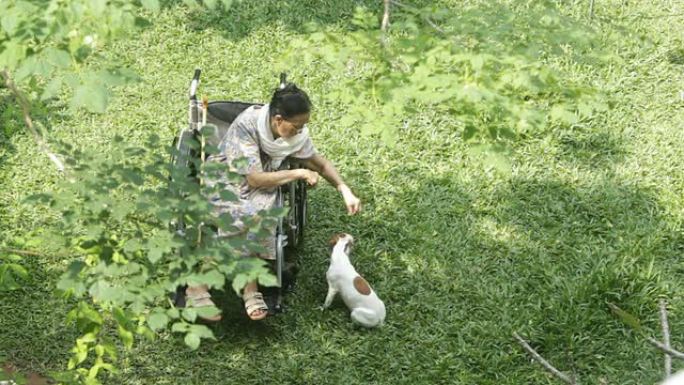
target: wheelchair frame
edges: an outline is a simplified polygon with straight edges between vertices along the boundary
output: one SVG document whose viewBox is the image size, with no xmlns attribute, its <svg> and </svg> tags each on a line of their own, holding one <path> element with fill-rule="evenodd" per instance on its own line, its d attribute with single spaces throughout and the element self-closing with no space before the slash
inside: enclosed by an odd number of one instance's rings
<svg viewBox="0 0 684 385">
<path fill-rule="evenodd" d="M 307 219 L 307 189 L 305 181 L 297 180 L 281 186 L 277 187 L 276 203 L 278 207 L 289 207 L 288 214 L 278 219 L 275 240 L 276 259 L 274 268 L 278 284 L 277 290 L 264 290 L 264 296 L 269 308 L 269 314 L 275 314 L 283 311 L 283 296 L 285 291 L 291 288 L 294 283 L 294 272 L 286 269 L 286 260 L 293 260 L 296 249 L 302 242 Z M 196 94 L 200 79 L 201 69 L 196 69 L 189 88 L 189 101 L 188 128 L 182 129 L 178 136 L 174 139 L 174 144 L 179 154 L 171 159 L 173 165 L 188 165 L 189 159 L 203 156 L 192 148 L 191 141 L 201 141 L 200 131 L 202 124 L 201 118 L 202 102 L 197 100 Z M 222 137 L 238 115 L 250 106 L 262 104 L 234 101 L 215 101 L 209 103 L 207 109 L 207 118 L 219 128 L 214 138 L 210 138 L 214 145 L 218 146 Z M 176 306 L 181 307 L 185 306 L 184 288 L 179 288 L 176 293 L 175 302 Z M 281 169 L 298 168 L 297 161 L 287 158 Z M 176 225 L 176 231 L 184 231 L 184 224 L 180 220 Z M 280 84 L 284 85 L 286 81 L 286 76 L 283 72 L 280 77 Z"/>
</svg>

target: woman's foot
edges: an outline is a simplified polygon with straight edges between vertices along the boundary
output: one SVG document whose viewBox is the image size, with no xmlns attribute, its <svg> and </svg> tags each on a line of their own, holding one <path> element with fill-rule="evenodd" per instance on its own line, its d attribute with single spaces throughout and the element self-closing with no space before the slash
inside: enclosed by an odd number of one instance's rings
<svg viewBox="0 0 684 385">
<path fill-rule="evenodd" d="M 212 306 L 216 307 L 214 303 L 211 300 L 211 296 L 208 291 L 208 287 L 205 285 L 200 285 L 202 286 L 188 287 L 186 290 L 186 306 L 195 308 Z M 198 317 L 206 321 L 213 322 L 219 322 L 222 318 L 220 314 L 218 314 L 210 317 L 200 316 L 198 314 Z"/>
<path fill-rule="evenodd" d="M 245 286 L 242 297 L 244 302 L 245 309 L 247 314 L 250 319 L 255 321 L 264 319 L 268 314 L 268 307 L 263 298 L 263 294 L 257 291 L 257 286 L 256 282 L 251 282 Z"/>
</svg>

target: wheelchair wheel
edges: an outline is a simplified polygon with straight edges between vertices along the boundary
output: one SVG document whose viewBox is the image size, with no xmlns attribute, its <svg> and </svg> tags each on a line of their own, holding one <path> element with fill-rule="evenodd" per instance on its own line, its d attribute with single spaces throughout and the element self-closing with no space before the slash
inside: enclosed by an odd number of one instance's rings
<svg viewBox="0 0 684 385">
<path fill-rule="evenodd" d="M 287 217 L 288 227 L 287 225 L 288 244 L 291 248 L 295 248 L 299 246 L 303 240 L 304 233 L 304 229 L 306 225 L 307 209 L 307 191 L 306 182 L 299 180 L 290 184 L 287 198 L 290 210 Z"/>
<path fill-rule="evenodd" d="M 298 186 L 297 193 L 295 197 L 295 207 L 297 207 L 298 218 L 297 221 L 299 225 L 297 234 L 298 242 L 299 243 L 303 242 L 305 228 L 307 224 L 307 212 L 308 208 L 307 193 L 307 186 L 305 181 L 298 181 Z"/>
</svg>

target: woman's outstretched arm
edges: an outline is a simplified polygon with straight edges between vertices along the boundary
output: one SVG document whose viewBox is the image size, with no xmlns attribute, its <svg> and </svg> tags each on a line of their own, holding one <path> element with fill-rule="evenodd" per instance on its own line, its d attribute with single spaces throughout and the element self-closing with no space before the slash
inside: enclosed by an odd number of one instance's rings
<svg viewBox="0 0 684 385">
<path fill-rule="evenodd" d="M 247 182 L 251 188 L 271 188 L 286 184 L 292 181 L 300 179 L 306 180 L 309 185 L 315 185 L 318 180 L 318 173 L 304 169 L 293 169 L 291 170 L 283 170 L 271 172 L 257 172 L 251 173 L 246 176 Z"/>
<path fill-rule="evenodd" d="M 319 173 L 341 193 L 349 214 L 353 215 L 359 211 L 361 203 L 359 199 L 354 194 L 341 177 L 333 164 L 318 153 L 310 158 L 301 160 L 301 163 L 307 168 Z"/>
</svg>

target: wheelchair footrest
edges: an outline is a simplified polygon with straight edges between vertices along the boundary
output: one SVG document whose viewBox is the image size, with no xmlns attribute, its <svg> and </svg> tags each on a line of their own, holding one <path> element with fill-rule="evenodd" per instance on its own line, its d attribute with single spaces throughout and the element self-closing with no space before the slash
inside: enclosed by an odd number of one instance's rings
<svg viewBox="0 0 684 385">
<path fill-rule="evenodd" d="M 264 299 L 268 307 L 268 311 L 269 315 L 273 315 L 284 312 L 284 307 L 282 299 L 282 295 L 278 289 L 279 288 L 265 288 L 260 290 L 263 293 Z"/>
</svg>

